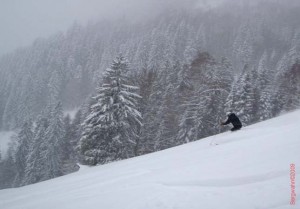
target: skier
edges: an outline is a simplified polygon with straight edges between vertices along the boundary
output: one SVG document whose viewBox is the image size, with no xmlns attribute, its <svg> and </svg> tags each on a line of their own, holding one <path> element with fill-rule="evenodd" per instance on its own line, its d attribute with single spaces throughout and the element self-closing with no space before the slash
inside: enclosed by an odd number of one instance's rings
<svg viewBox="0 0 300 209">
<path fill-rule="evenodd" d="M 238 117 L 232 112 L 228 112 L 225 114 L 229 117 L 228 118 L 226 121 L 221 123 L 222 127 L 224 125 L 226 125 L 230 123 L 232 123 L 233 127 L 231 130 L 232 131 L 240 130 L 242 128 L 242 124 Z"/>
</svg>

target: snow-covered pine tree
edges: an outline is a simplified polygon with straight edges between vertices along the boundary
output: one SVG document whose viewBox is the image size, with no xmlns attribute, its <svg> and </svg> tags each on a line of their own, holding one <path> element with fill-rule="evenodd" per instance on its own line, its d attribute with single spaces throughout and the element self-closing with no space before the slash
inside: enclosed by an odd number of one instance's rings
<svg viewBox="0 0 300 209">
<path fill-rule="evenodd" d="M 226 83 L 224 87 L 228 94 L 224 104 L 224 108 L 223 112 L 225 113 L 229 111 L 233 110 L 233 105 L 237 96 L 236 95 L 237 87 L 237 83 L 236 85 L 237 80 L 234 76 L 233 73 L 233 67 L 230 61 L 225 57 L 223 58 L 222 59 L 222 66 L 220 66 L 224 69 L 224 73 L 221 77 L 221 79 L 224 75 L 223 81 L 227 82 Z"/>
<path fill-rule="evenodd" d="M 51 117 L 49 123 L 49 125 L 46 131 L 45 136 L 46 149 L 42 151 L 42 156 L 44 159 L 45 164 L 43 166 L 43 178 L 40 180 L 45 180 L 57 177 L 62 175 L 62 151 L 64 136 L 65 136 L 64 129 L 63 117 L 62 106 L 60 102 L 52 109 L 51 113 Z"/>
<path fill-rule="evenodd" d="M 18 99 L 16 95 L 18 95 L 18 86 L 14 86 L 10 91 L 7 96 L 7 101 L 5 106 L 4 107 L 4 111 L 2 118 L 2 128 L 6 130 L 11 130 L 16 128 L 17 126 L 17 115 L 15 114 L 16 108 L 17 110 Z"/>
<path fill-rule="evenodd" d="M 179 120 L 179 128 L 177 136 L 177 141 L 182 144 L 191 142 L 195 140 L 193 129 L 194 130 L 193 126 L 194 128 L 193 111 L 190 109 L 193 107 L 187 107 L 183 114 L 179 115 L 181 116 Z"/>
<path fill-rule="evenodd" d="M 258 105 L 258 114 L 259 118 L 258 118 L 260 121 L 265 120 L 271 118 L 272 114 L 272 103 L 271 99 L 272 95 L 271 96 L 270 79 L 270 71 L 267 67 L 267 65 L 268 57 L 266 52 L 264 52 L 259 62 L 258 67 L 257 85 L 260 92 L 259 97 L 259 101 L 256 101 Z"/>
<path fill-rule="evenodd" d="M 56 105 L 59 99 L 59 97 L 61 86 L 62 79 L 59 74 L 58 70 L 54 70 L 51 74 L 51 76 L 48 84 L 49 98 L 49 103 L 48 105 L 52 106 L 51 107 Z"/>
<path fill-rule="evenodd" d="M 233 105 L 235 111 L 236 109 L 237 114 L 241 119 L 243 124 L 250 124 L 254 121 L 256 113 L 255 110 L 256 103 L 255 99 L 256 87 L 253 83 L 254 77 L 254 70 L 250 69 L 246 66 L 245 65 L 243 72 L 238 81 L 237 96 L 238 96 Z"/>
<path fill-rule="evenodd" d="M 71 124 L 71 136 L 70 140 L 71 146 L 71 158 L 75 160 L 76 161 L 78 161 L 78 155 L 77 150 L 79 141 L 81 137 L 82 131 L 82 127 L 81 125 L 83 117 L 82 111 L 80 108 L 76 113 L 74 118 Z"/>
<path fill-rule="evenodd" d="M 193 87 L 190 81 L 189 82 L 188 73 L 189 65 L 183 65 L 178 72 L 177 79 L 178 77 L 178 83 L 177 87 L 176 87 L 178 91 L 184 91 L 188 89 L 192 89 Z"/>
<path fill-rule="evenodd" d="M 143 111 L 145 118 L 145 124 L 142 129 L 143 133 L 142 134 L 142 153 L 146 153 L 153 152 L 159 147 L 159 143 L 160 137 L 157 136 L 160 134 L 159 129 L 162 130 L 161 122 L 162 116 L 161 112 L 163 101 L 163 93 L 165 89 L 165 75 L 163 71 L 158 72 L 157 70 L 154 71 L 155 75 L 152 80 L 148 87 L 152 89 L 149 93 L 142 96 L 148 96 L 147 101 L 147 104 L 143 103 L 146 107 L 146 110 Z M 142 86 L 142 90 L 146 87 Z M 142 101 L 146 100 L 144 97 Z"/>
<path fill-rule="evenodd" d="M 134 156 L 134 147 L 136 146 L 137 132 L 139 127 L 142 126 L 142 120 L 140 112 L 138 110 L 138 101 L 141 97 L 135 92 L 138 88 L 129 84 L 126 74 L 129 68 L 127 60 L 122 56 L 118 56 L 113 62 L 110 68 L 106 69 L 104 76 L 104 84 L 98 88 L 96 97 L 97 103 L 91 107 L 92 111 L 85 120 L 84 125 L 84 132 L 80 142 L 80 151 L 83 156 L 84 163 L 92 165 L 101 164 L 120 159 L 130 158 Z"/>
<path fill-rule="evenodd" d="M 253 27 L 248 20 L 246 23 L 241 24 L 240 29 L 239 27 L 237 35 L 233 44 L 233 54 L 235 57 L 235 62 L 238 69 L 240 69 L 245 65 L 252 65 L 254 49 L 254 38 Z"/>
<path fill-rule="evenodd" d="M 159 95 L 158 102 L 159 106 L 157 114 L 157 131 L 155 132 L 154 143 L 154 151 L 156 151 L 168 148 L 177 145 L 176 138 L 178 127 L 178 115 L 177 111 L 178 99 L 176 95 L 176 87 L 178 82 L 177 75 L 181 68 L 179 62 L 176 62 L 173 66 L 167 61 L 164 67 L 161 72 L 158 80 L 158 84 L 159 85 L 155 86 L 160 88 Z"/>
<path fill-rule="evenodd" d="M 67 160 L 71 158 L 72 149 L 71 142 L 73 135 L 72 131 L 73 131 L 71 127 L 71 119 L 69 114 L 67 114 L 64 118 L 63 120 L 64 128 L 65 131 L 63 132 L 65 133 L 64 138 L 62 145 L 62 156 L 63 160 Z"/>
<path fill-rule="evenodd" d="M 177 117 L 176 108 L 177 103 L 175 101 L 174 92 L 175 88 L 170 85 L 167 88 L 163 97 L 163 103 L 160 107 L 158 113 L 157 111 L 158 118 L 157 116 L 158 122 L 158 129 L 155 135 L 154 141 L 155 141 L 154 147 L 154 151 L 156 151 L 169 148 L 173 146 L 177 145 L 176 139 L 176 135 L 178 128 L 178 121 Z"/>
<path fill-rule="evenodd" d="M 197 47 L 199 46 L 195 46 L 195 41 L 192 39 L 195 37 L 189 37 L 188 42 L 187 40 L 187 45 L 184 51 L 183 56 L 184 54 L 184 59 L 187 64 L 190 64 L 196 56 L 198 52 L 199 49 Z M 193 36 L 196 34 L 192 34 Z"/>
<path fill-rule="evenodd" d="M 277 115 L 282 111 L 284 106 L 286 102 L 284 98 L 284 97 L 286 93 L 284 87 L 284 85 L 282 81 L 285 76 L 285 72 L 287 71 L 289 64 L 289 59 L 287 54 L 283 54 L 283 55 L 279 61 L 277 63 L 276 68 L 276 72 L 275 77 L 272 83 L 272 85 L 274 88 L 274 92 L 272 96 L 272 102 L 273 106 L 272 111 L 272 115 L 276 116 Z"/>
<path fill-rule="evenodd" d="M 76 140 L 77 142 L 76 136 L 76 132 L 81 130 L 76 130 L 77 127 L 73 127 L 73 125 L 71 119 L 69 115 L 68 115 L 64 117 L 64 134 L 62 145 L 62 170 L 63 174 L 67 174 L 75 171 L 78 170 L 78 166 L 76 164 L 75 147 L 73 144 Z"/>
<path fill-rule="evenodd" d="M 138 76 L 136 80 L 137 84 L 139 87 L 139 94 L 142 98 L 140 102 L 140 111 L 143 116 L 143 125 L 141 128 L 141 132 L 140 137 L 137 144 L 137 154 L 139 155 L 148 153 L 153 152 L 155 132 L 153 129 L 157 125 L 153 125 L 156 121 L 156 115 L 157 109 L 156 102 L 159 102 L 154 98 L 156 98 L 157 86 L 157 81 L 159 76 L 157 71 L 153 69 L 149 70 L 150 69 L 143 69 Z"/>
<path fill-rule="evenodd" d="M 22 184 L 25 185 L 36 183 L 44 179 L 45 171 L 44 171 L 47 159 L 45 159 L 42 155 L 47 149 L 46 140 L 45 142 L 46 131 L 49 125 L 49 122 L 47 118 L 43 116 L 39 116 L 36 122 L 36 125 L 34 130 L 34 134 L 33 143 L 31 143 L 29 157 L 28 155 L 27 163 L 25 171 L 25 176 Z"/>
<path fill-rule="evenodd" d="M 15 162 L 15 157 L 17 145 L 17 136 L 15 135 L 14 134 L 11 138 L 11 140 L 8 145 L 8 149 L 6 155 L 6 157 L 2 160 L 1 164 L 0 181 L 0 189 L 2 189 L 9 188 L 14 186 L 13 184 L 16 176 L 17 174 L 17 170 Z"/>
<path fill-rule="evenodd" d="M 222 57 L 221 62 L 216 64 L 214 65 L 216 66 L 211 66 L 212 68 L 213 75 L 211 83 L 209 86 L 210 91 L 207 93 L 210 93 L 210 97 L 211 103 L 207 106 L 207 110 L 211 112 L 209 115 L 211 123 L 211 127 L 213 127 L 210 134 L 218 133 L 221 131 L 219 123 L 224 119 L 224 115 L 226 107 L 227 107 L 226 102 L 226 101 L 229 96 L 232 85 L 234 78 L 233 74 L 234 70 L 231 62 L 226 57 Z"/>
<path fill-rule="evenodd" d="M 280 86 L 281 92 L 280 90 L 279 94 L 282 94 L 282 98 L 283 98 L 285 102 L 283 106 L 283 111 L 289 111 L 294 110 L 300 107 L 300 80 L 300 59 L 298 62 L 298 59 L 294 65 L 284 73 L 284 75 L 281 80 Z"/>
<path fill-rule="evenodd" d="M 195 126 L 193 118 L 194 108 L 193 93 L 193 86 L 191 82 L 190 81 L 188 74 L 189 67 L 188 65 L 184 65 L 178 73 L 178 81 L 176 90 L 176 94 L 179 99 L 178 110 L 178 111 L 182 113 L 178 117 L 178 130 L 176 138 L 176 141 L 180 144 L 187 143 L 195 140 L 195 135 L 193 131 L 193 127 Z"/>
<path fill-rule="evenodd" d="M 181 114 L 180 118 L 179 119 L 179 129 L 177 135 L 177 141 L 180 143 L 186 143 L 197 140 L 197 139 L 199 132 L 198 133 L 201 124 L 203 113 L 204 108 L 203 107 L 201 102 L 200 104 L 200 98 L 196 94 L 194 91 L 192 95 L 192 92 L 185 103 L 181 105 L 184 109 L 184 114 Z"/>
<path fill-rule="evenodd" d="M 25 176 L 25 170 L 27 166 L 27 160 L 29 156 L 30 152 L 30 147 L 33 142 L 33 138 L 32 123 L 31 121 L 26 121 L 28 122 L 25 122 L 17 136 L 17 145 L 18 143 L 15 153 L 15 162 L 17 170 L 17 174 L 14 182 L 14 186 L 17 187 L 22 185 L 22 182 Z"/>
</svg>

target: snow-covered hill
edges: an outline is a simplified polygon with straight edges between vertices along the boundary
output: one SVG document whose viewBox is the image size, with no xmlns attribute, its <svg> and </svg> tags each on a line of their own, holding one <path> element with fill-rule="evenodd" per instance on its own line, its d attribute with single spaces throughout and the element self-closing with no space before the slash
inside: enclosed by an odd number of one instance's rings
<svg viewBox="0 0 300 209">
<path fill-rule="evenodd" d="M 300 168 L 300 111 L 296 111 L 277 118 L 247 127 L 235 133 L 228 132 L 192 143 L 163 151 L 131 159 L 96 167 L 82 167 L 79 172 L 33 185 L 15 189 L 0 190 L 0 209 L 7 209 L 123 209 L 243 209 L 276 209 L 299 208 L 300 200 L 298 195 L 295 206 L 290 205 L 291 192 L 290 169 L 290 164 L 296 164 L 296 194 L 300 189 Z M 220 144 L 210 146 L 211 142 Z"/>
</svg>

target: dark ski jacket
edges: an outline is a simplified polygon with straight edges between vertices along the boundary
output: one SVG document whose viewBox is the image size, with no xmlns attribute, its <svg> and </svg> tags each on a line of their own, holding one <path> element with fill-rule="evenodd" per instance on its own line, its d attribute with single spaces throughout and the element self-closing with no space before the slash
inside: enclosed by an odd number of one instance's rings
<svg viewBox="0 0 300 209">
<path fill-rule="evenodd" d="M 237 127 L 241 128 L 242 126 L 242 124 L 238 117 L 233 113 L 230 113 L 228 116 L 228 118 L 226 122 L 222 123 L 222 125 L 226 125 L 230 123 L 233 123 L 231 124 L 235 127 Z"/>
</svg>

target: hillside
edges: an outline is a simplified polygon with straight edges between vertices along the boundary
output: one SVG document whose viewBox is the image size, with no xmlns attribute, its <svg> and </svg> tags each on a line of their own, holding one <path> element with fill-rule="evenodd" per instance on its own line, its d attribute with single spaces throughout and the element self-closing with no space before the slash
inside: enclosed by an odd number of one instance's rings
<svg viewBox="0 0 300 209">
<path fill-rule="evenodd" d="M 300 110 L 276 118 L 247 127 L 235 133 L 228 132 L 174 148 L 147 155 L 92 168 L 83 166 L 79 172 L 44 182 L 15 189 L 0 190 L 0 209 L 92 209 L 96 208 L 111 209 L 153 209 L 158 208 L 187 209 L 197 209 L 201 208 L 212 209 L 220 208 L 225 209 L 269 209 L 274 208 L 279 209 L 296 208 L 290 205 L 291 190 L 290 185 L 290 164 L 296 164 L 296 194 L 300 185 L 297 180 L 300 176 L 298 166 L 300 162 L 300 134 L 299 130 Z M 220 144 L 210 146 L 211 142 Z M 300 200 L 298 195 L 296 206 Z"/>
</svg>

